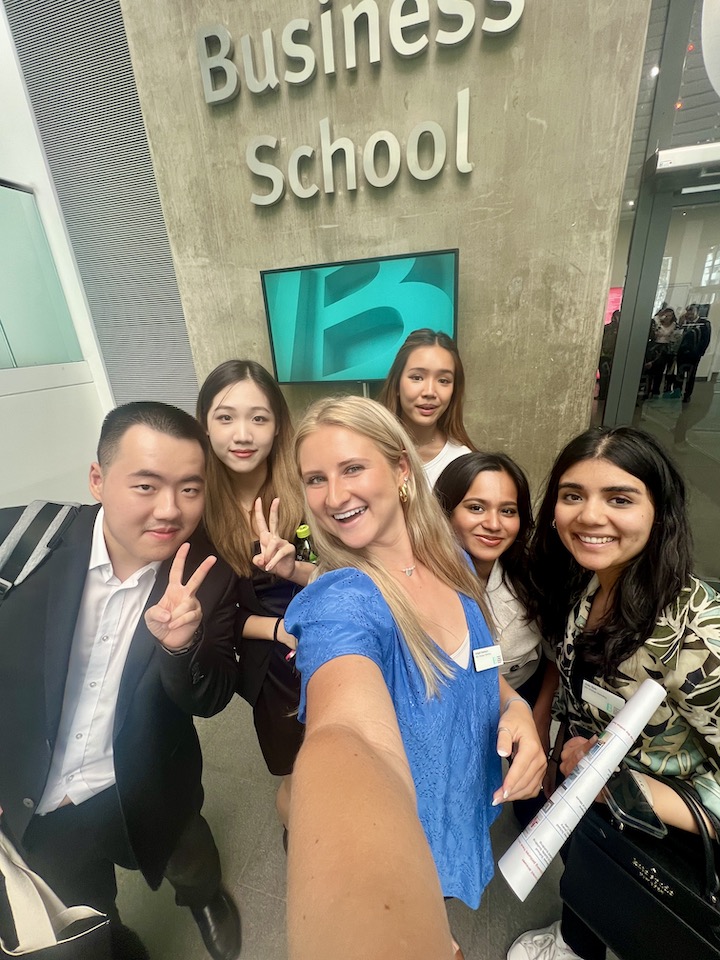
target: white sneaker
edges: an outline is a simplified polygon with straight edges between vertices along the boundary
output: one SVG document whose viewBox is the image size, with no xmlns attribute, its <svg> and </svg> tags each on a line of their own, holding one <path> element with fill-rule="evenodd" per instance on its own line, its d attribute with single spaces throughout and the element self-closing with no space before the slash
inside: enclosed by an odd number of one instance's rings
<svg viewBox="0 0 720 960">
<path fill-rule="evenodd" d="M 507 960 L 582 960 L 565 942 L 560 931 L 560 920 L 541 930 L 530 930 L 516 939 L 509 949 L 507 955 Z"/>
</svg>

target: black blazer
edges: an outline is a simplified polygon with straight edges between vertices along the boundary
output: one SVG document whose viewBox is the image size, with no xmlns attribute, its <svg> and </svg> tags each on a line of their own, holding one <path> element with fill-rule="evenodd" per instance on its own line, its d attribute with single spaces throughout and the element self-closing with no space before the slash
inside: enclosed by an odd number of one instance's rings
<svg viewBox="0 0 720 960">
<path fill-rule="evenodd" d="M 236 579 L 230 568 L 219 559 L 197 592 L 203 611 L 202 638 L 197 646 L 177 657 L 167 653 L 149 632 L 141 616 L 136 628 L 121 679 L 115 719 L 113 747 L 117 789 L 128 835 L 139 866 L 152 888 L 160 885 L 164 868 L 189 817 L 202 804 L 202 759 L 192 716 L 210 716 L 222 710 L 233 695 L 238 675 L 233 647 Z M 97 506 L 83 506 L 65 533 L 62 542 L 29 578 L 11 591 L 0 608 L 0 803 L 4 825 L 19 844 L 44 790 L 59 724 L 73 634 L 86 578 Z M 198 531 L 193 535 L 185 572 L 188 576 L 213 549 L 204 534 Z M 165 561 L 159 571 L 147 605 L 155 604 L 166 588 L 171 561 Z M 20 508 L 0 510 L 0 543 L 5 538 L 22 512 Z"/>
</svg>

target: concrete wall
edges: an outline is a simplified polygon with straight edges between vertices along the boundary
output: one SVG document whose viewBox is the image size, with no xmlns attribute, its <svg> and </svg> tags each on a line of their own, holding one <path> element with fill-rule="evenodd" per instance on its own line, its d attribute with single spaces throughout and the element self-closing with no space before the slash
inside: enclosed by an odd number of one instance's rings
<svg viewBox="0 0 720 960">
<path fill-rule="evenodd" d="M 0 415 L 2 419 L 2 475 L 0 479 L 0 507 L 26 504 L 35 499 L 86 502 L 92 502 L 88 490 L 88 475 L 90 463 L 95 460 L 97 441 L 104 412 L 98 401 L 98 394 L 87 363 L 78 363 L 19 369 L 10 387 L 6 377 L 0 376 Z"/>
<path fill-rule="evenodd" d="M 114 405 L 66 231 L 27 97 L 3 8 L 0 3 L 0 167 L 0 179 L 32 188 L 85 360 L 81 363 L 7 370 L 0 370 L 0 448 L 2 452 L 2 470 L 0 474 L 0 507 L 22 504 L 36 498 L 89 501 L 87 475 L 104 413 Z"/>
<path fill-rule="evenodd" d="M 459 23 L 440 16 L 438 0 L 430 3 L 429 43 L 418 57 L 402 60 L 391 47 L 387 27 L 390 2 L 380 0 L 381 63 L 369 64 L 366 43 L 359 42 L 357 70 L 345 70 L 342 43 L 343 3 L 308 0 L 243 0 L 120 0 L 199 378 L 230 356 L 252 356 L 269 366 L 270 357 L 258 271 L 265 268 L 458 246 L 460 250 L 459 344 L 469 375 L 467 423 L 478 445 L 509 449 L 538 478 L 559 446 L 587 425 L 641 65 L 650 0 L 528 0 L 518 27 L 503 37 L 482 35 L 480 25 L 486 15 L 503 18 L 510 7 L 476 0 L 477 24 L 463 45 L 442 49 L 435 41 L 436 29 L 455 30 Z M 448 158 L 442 174 L 424 183 L 411 178 L 405 165 L 393 186 L 376 189 L 359 176 L 357 192 L 348 192 L 337 166 L 340 188 L 304 201 L 289 192 L 276 206 L 262 207 L 250 203 L 251 192 L 267 193 L 267 182 L 252 176 L 245 163 L 247 141 L 264 133 L 278 138 L 281 167 L 299 144 L 320 147 L 319 121 L 329 116 L 333 135 L 351 137 L 360 161 L 364 144 L 376 130 L 391 130 L 405 149 L 408 133 L 420 121 L 437 121 L 448 136 Z M 309 84 L 291 87 L 281 77 L 289 65 L 279 50 L 283 27 L 295 17 L 311 22 L 311 45 L 318 51 L 321 10 L 332 11 L 338 72 L 330 78 L 321 69 Z M 205 104 L 195 49 L 196 28 L 220 21 L 234 38 L 242 90 L 236 99 L 217 107 Z M 242 68 L 241 36 L 251 35 L 257 60 L 262 64 L 262 31 L 272 27 L 281 78 L 278 88 L 261 96 L 249 93 Z M 455 107 L 458 90 L 470 90 L 469 158 L 475 166 L 470 174 L 455 170 Z M 288 390 L 296 411 L 320 387 Z M 319 159 L 305 169 L 322 183 Z"/>
</svg>

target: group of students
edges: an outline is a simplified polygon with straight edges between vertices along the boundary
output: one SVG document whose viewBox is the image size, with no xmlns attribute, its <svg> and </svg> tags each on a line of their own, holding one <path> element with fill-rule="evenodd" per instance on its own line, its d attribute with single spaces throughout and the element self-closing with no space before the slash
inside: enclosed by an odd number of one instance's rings
<svg viewBox="0 0 720 960">
<path fill-rule="evenodd" d="M 711 338 L 711 326 L 708 318 L 700 316 L 697 305 L 691 303 L 678 319 L 673 309 L 665 304 L 652 320 L 646 352 L 645 367 L 649 382 L 649 400 L 661 396 L 673 399 L 682 398 L 682 403 L 688 403 L 692 396 L 698 367 L 709 346 Z"/>
<path fill-rule="evenodd" d="M 693 572 L 684 480 L 655 438 L 631 427 L 591 429 L 570 442 L 555 460 L 535 524 L 527 478 L 510 456 L 475 451 L 463 423 L 464 371 L 455 343 L 443 334 L 420 329 L 410 335 L 392 364 L 378 401 L 349 396 L 319 400 L 305 413 L 292 439 L 288 408 L 273 378 L 253 361 L 227 361 L 210 374 L 201 389 L 197 413 L 212 446 L 205 516 L 210 538 L 240 577 L 239 622 L 240 691 L 252 704 L 260 744 L 271 772 L 283 777 L 277 801 L 290 851 L 289 922 L 297 956 L 353 955 L 351 945 L 363 931 L 359 956 L 374 956 L 368 941 L 394 940 L 389 956 L 411 955 L 419 935 L 457 958 L 463 957 L 422 878 L 433 863 L 443 896 L 477 907 L 494 870 L 488 830 L 503 802 L 511 799 L 522 824 L 537 810 L 543 783 L 569 774 L 612 718 L 585 696 L 586 683 L 628 699 L 648 675 L 663 683 L 668 695 L 627 758 L 663 821 L 691 833 L 695 828 L 673 791 L 641 771 L 689 779 L 710 811 L 720 816 L 720 600 Z M 508 951 L 509 960 L 595 960 L 606 949 L 567 908 L 560 924 L 521 936 Z M 547 770 L 552 699 L 557 715 L 569 720 L 557 771 Z M 295 530 L 304 521 L 312 528 L 316 564 L 296 557 Z M 381 876 L 348 875 L 348 863 L 367 866 L 383 848 Z M 298 768 L 303 790 L 292 804 L 291 775 L 302 742 Z M 378 898 L 386 898 L 384 923 Z"/>
<path fill-rule="evenodd" d="M 221 880 L 218 853 L 201 813 L 200 752 L 190 716 L 219 712 L 236 691 L 251 704 L 259 743 L 270 772 L 281 778 L 276 801 L 288 857 L 288 924 L 292 958 L 463 957 L 450 929 L 442 898 L 457 898 L 475 909 L 494 871 L 489 829 L 506 800 L 526 824 L 557 776 L 568 776 L 611 719 L 586 692 L 598 687 L 626 701 L 648 675 L 664 684 L 667 696 L 627 758 L 661 820 L 690 835 L 696 828 L 673 791 L 642 771 L 690 780 L 711 812 L 720 816 L 720 600 L 694 576 L 684 481 L 662 448 L 650 435 L 630 427 L 589 429 L 567 445 L 554 462 L 535 523 L 527 477 L 508 454 L 477 452 L 463 424 L 464 371 L 455 343 L 444 334 L 418 329 L 402 345 L 377 401 L 355 396 L 329 397 L 311 405 L 294 431 L 286 402 L 274 378 L 254 360 L 227 360 L 207 377 L 198 396 L 197 419 L 160 403 L 127 404 L 106 417 L 89 487 L 102 508 L 84 506 L 43 565 L 7 596 L 0 610 L 0 737 L 2 825 L 66 902 L 87 902 L 111 916 L 114 959 L 148 957 L 116 912 L 114 864 L 138 867 L 154 888 L 167 876 L 192 914 L 214 960 L 231 960 L 240 952 L 240 918 Z M 604 956 L 605 946 L 568 909 L 551 929 L 523 934 L 509 949 L 508 960 L 592 960 Z M 552 704 L 568 739 L 549 750 Z M 21 509 L 0 511 L 0 533 L 11 536 Z M 195 529 L 201 517 L 219 560 L 208 559 L 209 541 Z"/>
</svg>

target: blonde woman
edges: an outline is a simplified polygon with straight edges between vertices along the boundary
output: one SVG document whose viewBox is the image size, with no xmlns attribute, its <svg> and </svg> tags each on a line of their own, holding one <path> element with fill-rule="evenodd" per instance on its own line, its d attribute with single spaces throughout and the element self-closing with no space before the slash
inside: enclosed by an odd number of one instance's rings
<svg viewBox="0 0 720 960">
<path fill-rule="evenodd" d="M 394 416 L 378 403 L 357 397 L 322 400 L 311 407 L 297 430 L 295 449 L 319 555 L 321 576 L 294 599 L 286 614 L 286 628 L 297 637 L 302 685 L 300 717 L 307 720 L 307 738 L 334 733 L 337 751 L 350 750 L 382 768 L 387 779 L 400 782 L 416 808 L 436 864 L 444 897 L 458 897 L 474 909 L 494 871 L 488 829 L 503 801 L 538 794 L 546 765 L 529 706 L 497 673 L 481 585 L 456 543 L 451 530 L 422 475 L 422 465 L 409 438 Z M 515 752 L 515 761 L 503 781 L 499 759 Z M 343 852 L 336 852 L 341 870 Z"/>
</svg>

